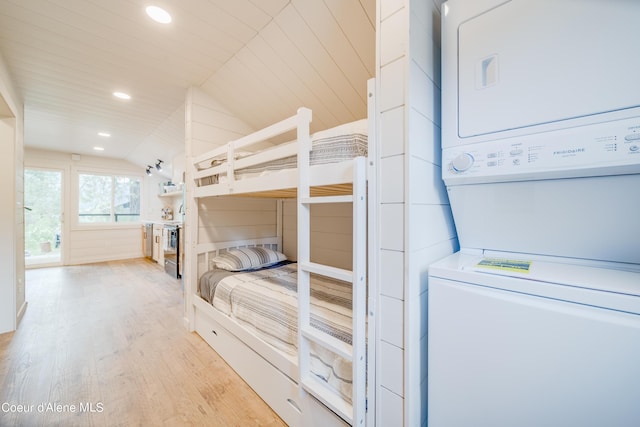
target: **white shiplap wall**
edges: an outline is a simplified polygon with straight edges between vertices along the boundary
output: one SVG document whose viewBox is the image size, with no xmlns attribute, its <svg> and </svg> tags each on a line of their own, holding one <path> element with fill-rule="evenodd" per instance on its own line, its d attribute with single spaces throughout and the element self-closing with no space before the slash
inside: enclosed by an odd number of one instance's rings
<svg viewBox="0 0 640 427">
<path fill-rule="evenodd" d="M 202 243 L 232 241 L 247 239 L 254 239 L 266 237 L 272 237 L 276 235 L 277 208 L 275 199 L 231 197 L 204 198 L 199 202 L 198 233 L 198 241 Z"/>
<path fill-rule="evenodd" d="M 23 127 L 23 106 L 21 98 L 18 96 L 3 57 L 0 55 L 0 180 L 6 186 L 4 202 L 0 208 L 0 234 L 2 238 L 0 242 L 0 270 L 4 276 L 0 283 L 0 333 L 8 332 L 15 329 L 25 308 L 24 260 L 23 237 L 24 214 L 23 207 L 22 163 L 24 134 Z"/>
<path fill-rule="evenodd" d="M 172 115 L 184 101 L 184 90 L 191 85 L 200 85 L 250 41 L 290 0 L 201 0 L 160 2 L 174 17 L 171 25 L 161 26 L 147 18 L 144 12 L 145 2 L 125 0 L 103 1 L 73 0 L 3 0 L 0 4 L 0 48 L 10 68 L 17 90 L 24 96 L 28 144 L 33 147 L 92 155 L 91 145 L 85 142 L 94 139 L 98 127 L 109 130 L 113 134 L 106 149 L 112 156 L 127 159 L 142 166 L 148 161 L 136 155 L 145 153 L 170 158 L 173 150 L 163 151 L 168 143 L 182 150 L 183 136 L 178 140 L 164 139 L 164 120 L 173 121 Z M 114 103 L 110 93 L 114 90 L 125 90 L 134 97 L 128 104 Z"/>
<path fill-rule="evenodd" d="M 197 242 L 201 244 L 217 242 L 235 241 L 268 237 L 274 237 L 277 233 L 277 218 L 278 210 L 276 200 L 259 198 L 225 197 L 213 197 L 199 200 L 197 204 L 199 214 L 197 220 Z M 184 276 L 185 282 L 185 302 L 189 305 L 192 297 L 191 287 L 193 283 L 193 278 L 199 276 L 209 268 L 206 264 L 204 255 L 194 259 L 187 248 L 185 265 L 192 263 L 192 268 L 198 268 L 195 272 L 189 272 Z M 193 222 L 188 221 L 187 225 L 191 230 Z M 190 248 L 193 242 L 189 242 Z"/>
<path fill-rule="evenodd" d="M 16 299 L 17 293 L 16 279 L 17 267 L 16 258 L 20 255 L 15 252 L 16 247 L 15 232 L 18 224 L 15 207 L 15 196 L 13 191 L 6 191 L 7 199 L 0 209 L 0 228 L 3 238 L 0 247 L 0 266 L 3 271 L 4 278 L 0 284 L 0 334 L 15 330 L 17 323 Z M 0 165 L 0 180 L 12 190 L 16 183 L 14 162 L 16 157 L 15 148 L 14 132 L 16 119 L 12 117 L 0 117 L 0 142 L 1 146 Z"/>
<path fill-rule="evenodd" d="M 186 123 L 185 127 L 186 137 L 186 158 L 197 156 L 207 151 L 251 133 L 253 129 L 243 121 L 238 118 L 214 98 L 198 88 L 193 87 L 188 90 L 185 108 Z M 190 166 L 187 161 L 186 169 L 188 172 Z"/>
<path fill-rule="evenodd" d="M 304 106 L 313 109 L 312 131 L 318 131 L 367 116 L 366 81 L 375 75 L 375 0 L 325 0 L 321 1 L 293 0 L 231 59 L 200 86 L 252 127 L 259 129 L 292 115 L 299 107 Z"/>
<path fill-rule="evenodd" d="M 112 135 L 104 153 L 143 166 L 157 157 L 168 159 L 183 149 L 184 132 L 182 115 L 185 89 L 191 86 L 201 87 L 253 128 L 258 129 L 293 114 L 300 105 L 314 110 L 313 132 L 366 116 L 366 81 L 375 75 L 375 0 L 203 0 L 164 2 L 174 19 L 171 25 L 160 26 L 148 19 L 144 12 L 144 2 L 124 0 L 111 1 L 87 0 L 4 0 L 0 5 L 0 48 L 10 67 L 17 88 L 24 96 L 28 146 L 93 155 L 90 142 L 99 130 L 109 130 Z M 115 102 L 110 94 L 115 89 L 129 91 L 134 98 L 128 103 Z"/>
<path fill-rule="evenodd" d="M 192 248 L 198 243 L 235 240 L 263 237 L 275 235 L 275 202 L 271 200 L 251 200 L 230 197 L 210 198 L 197 202 L 192 197 L 194 185 L 192 177 L 193 169 L 190 159 L 217 147 L 251 133 L 253 129 L 237 117 L 215 99 L 199 88 L 191 87 L 187 94 L 185 106 L 185 125 L 186 139 L 185 178 L 186 192 L 185 199 L 186 217 L 185 228 L 186 246 Z M 198 273 L 186 268 L 185 275 L 186 284 Z M 263 217 L 258 213 L 262 210 L 274 212 Z M 189 265 L 189 259 L 184 266 Z"/>
<path fill-rule="evenodd" d="M 173 182 L 179 182 L 183 179 L 176 180 L 176 166 L 171 160 L 177 156 L 184 157 L 185 121 L 185 109 L 183 103 L 160 125 L 149 135 L 145 138 L 143 142 L 132 147 L 125 159 L 137 165 L 153 165 L 156 159 L 161 158 L 164 162 L 164 174 L 167 176 L 174 176 Z M 179 164 L 178 168 L 181 166 L 184 171 L 184 166 Z"/>
<path fill-rule="evenodd" d="M 353 246 L 352 242 L 353 236 L 353 217 L 351 204 L 319 204 L 311 206 L 311 238 L 310 242 L 311 248 L 311 261 L 318 263 L 348 270 L 352 269 Z M 294 260 L 297 252 L 297 205 L 295 199 L 284 201 L 283 208 L 283 245 L 285 253 Z"/>
<path fill-rule="evenodd" d="M 376 425 L 400 425 L 411 426 L 426 425 L 427 417 L 427 274 L 429 264 L 453 252 L 458 247 L 451 212 L 441 179 L 440 146 L 440 0 L 378 0 L 378 97 L 380 190 L 379 198 L 380 238 L 380 267 L 378 379 Z"/>
<path fill-rule="evenodd" d="M 14 159 L 15 171 L 15 206 L 16 230 L 15 237 L 16 271 L 15 275 L 16 289 L 16 310 L 18 323 L 24 314 L 27 307 L 26 296 L 24 247 L 25 245 L 24 239 L 25 235 L 24 224 L 25 226 L 24 191 L 24 125 L 23 121 L 18 118 L 22 116 L 18 113 L 15 123 L 15 155 Z"/>
<path fill-rule="evenodd" d="M 241 238 L 238 232 L 233 229 L 232 225 L 240 225 L 248 233 L 254 232 L 261 233 L 262 227 L 258 226 L 251 231 L 246 230 L 252 225 L 247 223 L 253 216 L 244 216 L 239 223 L 232 216 L 242 208 L 236 205 L 243 202 L 218 198 L 213 198 L 200 202 L 193 198 L 194 185 L 191 159 L 205 152 L 249 133 L 253 130 L 244 122 L 236 117 L 215 99 L 199 88 L 191 87 L 187 93 L 185 103 L 185 218 L 183 234 L 184 239 L 185 259 L 183 274 L 185 284 L 184 311 L 185 324 L 193 331 L 194 325 L 193 320 L 192 287 L 197 280 L 200 261 L 194 255 L 195 248 L 198 243 L 233 240 Z M 275 235 L 275 225 L 273 229 Z"/>
</svg>

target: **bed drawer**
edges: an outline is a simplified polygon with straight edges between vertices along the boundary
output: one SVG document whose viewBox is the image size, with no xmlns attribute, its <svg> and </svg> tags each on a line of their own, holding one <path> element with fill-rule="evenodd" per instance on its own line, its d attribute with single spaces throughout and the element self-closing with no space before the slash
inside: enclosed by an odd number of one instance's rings
<svg viewBox="0 0 640 427">
<path fill-rule="evenodd" d="M 326 406 L 307 393 L 303 399 L 302 397 L 303 423 L 304 427 L 351 427 L 342 418 L 333 412 Z"/>
<path fill-rule="evenodd" d="M 302 426 L 297 384 L 289 378 L 222 326 L 200 309 L 196 309 L 195 318 L 195 330 L 258 394 L 289 426 Z"/>
</svg>

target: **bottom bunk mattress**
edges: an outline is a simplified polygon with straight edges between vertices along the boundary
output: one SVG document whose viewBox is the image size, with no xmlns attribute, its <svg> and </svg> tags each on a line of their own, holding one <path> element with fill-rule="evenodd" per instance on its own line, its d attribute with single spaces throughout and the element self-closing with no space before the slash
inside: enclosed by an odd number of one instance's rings
<svg viewBox="0 0 640 427">
<path fill-rule="evenodd" d="M 259 270 L 244 272 L 235 272 L 219 269 L 213 269 L 203 274 L 199 282 L 199 292 L 201 297 L 209 302 L 216 309 L 228 316 L 272 346 L 291 356 L 297 356 L 298 340 L 297 299 L 297 263 L 286 263 Z M 311 326 L 347 343 L 352 344 L 352 293 L 351 284 L 312 274 L 311 283 Z M 337 393 L 351 403 L 352 385 L 352 363 L 321 347 L 311 343 L 310 371 Z"/>
</svg>

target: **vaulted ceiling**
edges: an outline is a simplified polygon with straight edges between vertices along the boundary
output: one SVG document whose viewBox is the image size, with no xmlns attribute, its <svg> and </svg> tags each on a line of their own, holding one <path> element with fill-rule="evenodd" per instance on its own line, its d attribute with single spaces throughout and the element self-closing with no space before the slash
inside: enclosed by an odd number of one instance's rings
<svg viewBox="0 0 640 427">
<path fill-rule="evenodd" d="M 375 53 L 375 0 L 31 0 L 1 0 L 0 5 L 0 50 L 25 105 L 25 145 L 59 151 L 121 158 L 143 166 L 157 158 L 170 159 L 184 150 L 184 102 L 187 87 L 201 87 L 252 128 L 257 129 L 293 114 L 299 106 L 313 109 L 315 130 L 366 117 L 366 80 L 374 75 Z M 147 18 L 144 8 L 150 4 L 161 6 L 172 14 L 173 21 L 165 26 Z M 126 101 L 113 97 L 113 91 L 128 92 L 132 98 Z M 98 132 L 108 132 L 111 137 L 100 137 Z M 94 152 L 94 146 L 104 147 L 104 151 Z"/>
</svg>

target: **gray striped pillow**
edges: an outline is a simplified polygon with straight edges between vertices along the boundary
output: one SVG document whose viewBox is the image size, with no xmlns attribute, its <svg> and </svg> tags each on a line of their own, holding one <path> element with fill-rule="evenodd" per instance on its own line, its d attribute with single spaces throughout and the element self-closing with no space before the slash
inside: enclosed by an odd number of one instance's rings
<svg viewBox="0 0 640 427">
<path fill-rule="evenodd" d="M 273 265 L 287 259 L 285 255 L 279 252 L 267 248 L 259 247 L 247 247 L 243 248 L 231 249 L 218 255 L 212 259 L 212 263 L 216 268 L 231 271 L 238 271 L 253 270 Z"/>
</svg>

